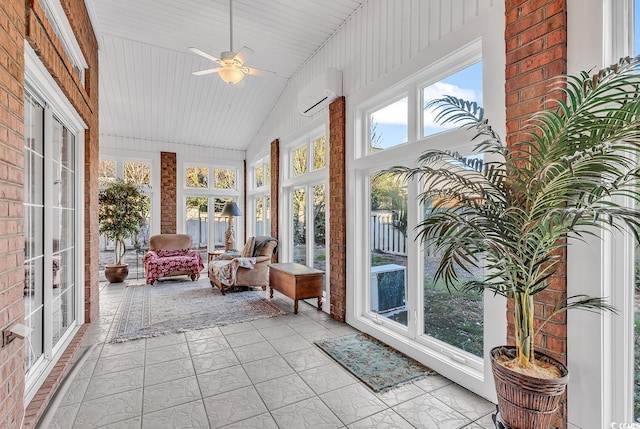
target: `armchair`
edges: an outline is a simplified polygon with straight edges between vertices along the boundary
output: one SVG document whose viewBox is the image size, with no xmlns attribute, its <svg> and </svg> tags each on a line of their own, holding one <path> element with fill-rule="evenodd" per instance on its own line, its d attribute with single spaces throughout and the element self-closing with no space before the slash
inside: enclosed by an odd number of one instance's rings
<svg viewBox="0 0 640 429">
<path fill-rule="evenodd" d="M 202 260 L 198 251 L 191 248 L 191 236 L 186 234 L 160 234 L 150 237 L 149 242 L 149 250 L 145 255 L 143 259 L 145 270 L 146 280 L 146 284 L 153 285 L 157 279 L 170 276 L 187 275 L 194 281 L 200 277 L 200 272 L 204 267 Z"/>
<path fill-rule="evenodd" d="M 208 266 L 208 274 L 212 287 L 218 287 L 223 295 L 231 288 L 248 287 L 260 287 L 265 290 L 268 283 L 268 266 L 272 261 L 272 256 L 277 246 L 277 241 L 274 237 L 261 236 L 249 238 L 240 256 L 224 254 L 210 262 Z"/>
</svg>

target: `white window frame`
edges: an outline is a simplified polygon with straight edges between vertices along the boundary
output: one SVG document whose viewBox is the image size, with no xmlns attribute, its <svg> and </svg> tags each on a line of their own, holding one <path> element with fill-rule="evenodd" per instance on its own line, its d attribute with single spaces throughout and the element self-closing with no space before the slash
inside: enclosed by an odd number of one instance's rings
<svg viewBox="0 0 640 429">
<path fill-rule="evenodd" d="M 407 336 L 405 332 L 418 333 L 419 326 L 408 326 L 406 330 L 390 322 L 380 324 L 380 319 L 368 312 L 370 267 L 369 254 L 361 249 L 370 249 L 368 222 L 362 222 L 370 213 L 369 190 L 371 173 L 395 165 L 412 165 L 427 146 L 469 152 L 475 143 L 460 144 L 470 140 L 458 130 L 451 130 L 422 138 L 422 89 L 479 61 L 483 61 L 483 93 L 504 94 L 504 80 L 493 77 L 484 65 L 495 58 L 497 46 L 485 47 L 479 37 L 470 37 L 467 41 L 457 40 L 458 46 L 436 47 L 428 60 L 429 67 L 407 72 L 404 79 L 383 81 L 353 97 L 351 102 L 352 108 L 346 124 L 352 124 L 355 143 L 346 169 L 352 175 L 347 192 L 356 196 L 353 209 L 348 208 L 348 249 L 352 249 L 348 255 L 348 279 L 347 323 L 374 336 L 442 373 L 448 372 L 452 380 L 489 399 L 496 400 L 489 358 L 481 359 L 456 348 L 440 347 L 437 340 L 426 341 L 422 338 Z M 390 101 L 408 96 L 409 109 L 408 142 L 369 154 L 369 114 Z M 485 326 L 484 333 L 484 356 L 489 356 L 490 348 L 506 343 L 506 301 L 486 291 L 484 303 Z M 423 254 L 419 244 L 409 238 L 407 265 L 416 268 L 407 270 L 409 311 L 421 313 L 421 309 L 415 308 L 417 289 L 416 282 L 422 282 Z M 418 187 L 416 183 L 408 183 L 408 216 L 410 227 L 417 224 L 421 211 L 415 199 Z M 505 99 L 497 96 L 483 102 L 486 111 L 494 113 L 494 122 L 499 130 Z M 414 318 L 417 324 L 424 322 L 421 316 Z"/>
<path fill-rule="evenodd" d="M 177 233 L 185 233 L 186 221 L 185 209 L 187 197 L 228 198 L 232 198 L 236 203 L 242 212 L 243 216 L 249 216 L 243 202 L 242 194 L 240 190 L 244 189 L 244 181 L 243 175 L 244 165 L 243 161 L 212 159 L 203 158 L 195 159 L 178 155 L 177 164 L 179 167 L 177 181 L 177 200 L 178 204 L 177 213 Z M 200 167 L 209 169 L 208 187 L 204 188 L 186 187 L 186 167 Z M 234 170 L 236 174 L 235 181 L 235 189 L 214 188 L 213 175 L 214 169 L 225 169 Z M 245 232 L 244 221 L 240 221 L 241 217 L 234 217 L 234 226 L 236 241 L 236 247 L 239 248 L 244 245 L 243 239 Z M 214 229 L 209 227 L 208 246 L 208 252 L 214 251 Z M 210 219 L 213 220 L 213 213 L 210 209 L 209 213 Z"/>
<path fill-rule="evenodd" d="M 84 292 L 84 231 L 85 198 L 84 179 L 84 133 L 87 126 L 26 40 L 24 44 L 25 54 L 25 84 L 35 96 L 45 103 L 45 128 L 47 122 L 51 123 L 53 115 L 74 135 L 76 148 L 75 159 L 76 198 L 75 219 L 77 241 L 75 245 L 75 279 L 77 283 L 75 301 L 75 306 L 77 310 L 76 319 L 59 341 L 55 347 L 51 348 L 50 340 L 45 340 L 45 347 L 42 360 L 32 367 L 25 379 L 24 399 L 27 404 L 31 401 L 78 331 L 81 325 L 85 323 Z M 52 295 L 45 293 L 44 302 L 51 305 Z M 45 177 L 45 185 L 53 183 L 53 179 Z M 43 335 L 48 338 L 47 332 L 51 329 L 45 325 Z M 45 250 L 45 260 L 51 257 L 51 253 Z M 50 233 L 45 232 L 51 241 Z"/>
<path fill-rule="evenodd" d="M 35 0 L 40 2 L 56 34 L 60 39 L 64 49 L 73 65 L 78 68 L 79 75 L 78 76 L 83 88 L 85 85 L 85 71 L 88 67 L 87 62 L 78 43 L 72 28 L 61 4 L 60 0 Z"/>
<path fill-rule="evenodd" d="M 248 177 L 250 185 L 247 190 L 248 220 L 247 225 L 247 231 L 248 235 L 257 235 L 257 230 L 256 226 L 257 220 L 257 198 L 263 198 L 263 224 L 262 229 L 265 233 L 270 230 L 270 224 L 271 218 L 267 219 L 266 212 L 266 199 L 271 199 L 270 184 L 270 179 L 267 181 L 266 169 L 270 166 L 270 156 L 269 155 L 258 160 L 251 165 Z M 256 170 L 260 167 L 264 168 L 262 173 L 263 179 L 262 186 L 256 188 Z"/>
<path fill-rule="evenodd" d="M 307 194 L 306 219 L 312 219 L 312 204 L 309 204 L 308 195 L 315 185 L 325 185 L 325 236 L 328 240 L 330 231 L 329 204 L 330 199 L 329 180 L 329 144 L 328 113 L 313 119 L 306 126 L 282 141 L 282 146 L 281 165 L 285 167 L 281 173 L 284 178 L 281 184 L 282 191 L 280 201 L 280 222 L 283 234 L 280 234 L 279 247 L 282 262 L 292 261 L 293 257 L 293 237 L 291 233 L 293 229 L 291 211 L 293 190 L 302 187 L 306 189 Z M 318 138 L 326 135 L 326 151 L 327 161 L 324 168 L 312 169 L 313 161 L 313 142 Z M 293 176 L 293 152 L 297 149 L 306 145 L 307 149 L 307 172 L 298 176 Z M 330 275 L 327 257 L 324 280 L 326 293 L 323 299 L 323 311 L 330 312 L 330 295 L 329 291 Z M 307 255 L 311 255 L 313 243 L 312 228 L 307 228 L 306 239 Z M 327 241 L 326 246 L 327 256 L 329 255 L 329 244 Z"/>
<path fill-rule="evenodd" d="M 612 423 L 623 424 L 633 422 L 633 282 L 633 259 L 635 242 L 626 234 L 595 231 L 596 235 L 580 241 L 570 241 L 567 251 L 567 295 L 571 296 L 579 293 L 610 298 L 609 302 L 618 309 L 618 316 L 607 313 L 600 314 L 582 311 L 568 311 L 567 316 L 567 361 L 571 375 L 568 387 L 568 419 L 570 428 L 611 427 Z M 568 73 L 574 74 L 583 70 L 595 70 L 613 63 L 632 52 L 633 44 L 633 0 L 569 0 L 567 5 L 568 53 Z"/>
</svg>

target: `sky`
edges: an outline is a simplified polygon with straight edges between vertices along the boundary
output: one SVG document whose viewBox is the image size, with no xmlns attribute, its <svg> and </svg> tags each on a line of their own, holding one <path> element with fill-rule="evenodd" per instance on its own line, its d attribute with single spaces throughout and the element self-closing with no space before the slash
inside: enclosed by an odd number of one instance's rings
<svg viewBox="0 0 640 429">
<path fill-rule="evenodd" d="M 482 63 L 479 62 L 423 89 L 425 103 L 433 99 L 446 95 L 453 95 L 469 101 L 476 101 L 482 104 Z M 407 122 L 408 112 L 407 99 L 405 98 L 394 103 L 374 113 L 372 122 L 376 125 L 376 133 L 382 137 L 381 148 L 387 148 L 407 142 L 407 135 L 408 131 Z M 423 136 L 431 135 L 456 126 L 443 126 L 434 123 L 433 112 L 425 111 L 423 115 L 424 126 L 423 131 Z"/>
<path fill-rule="evenodd" d="M 634 56 L 640 55 L 640 0 L 635 0 L 634 3 Z"/>
</svg>

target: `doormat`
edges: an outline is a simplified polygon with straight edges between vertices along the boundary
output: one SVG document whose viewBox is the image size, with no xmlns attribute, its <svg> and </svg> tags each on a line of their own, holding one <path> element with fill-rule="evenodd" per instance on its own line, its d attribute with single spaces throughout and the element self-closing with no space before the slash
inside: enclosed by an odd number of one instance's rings
<svg viewBox="0 0 640 429">
<path fill-rule="evenodd" d="M 125 296 L 116 316 L 116 330 L 111 342 L 121 342 L 167 334 L 207 328 L 271 317 L 286 314 L 281 309 L 264 297 L 264 293 L 250 291 L 229 293 L 222 295 L 218 289 L 210 286 L 208 279 L 203 279 L 194 282 L 188 281 L 158 282 L 154 285 L 131 285 L 126 288 Z"/>
<path fill-rule="evenodd" d="M 346 369 L 367 385 L 375 392 L 382 392 L 407 383 L 416 381 L 430 375 L 436 375 L 436 372 L 420 363 L 372 337 L 362 333 L 358 333 L 340 337 L 316 341 L 315 344 Z"/>
</svg>

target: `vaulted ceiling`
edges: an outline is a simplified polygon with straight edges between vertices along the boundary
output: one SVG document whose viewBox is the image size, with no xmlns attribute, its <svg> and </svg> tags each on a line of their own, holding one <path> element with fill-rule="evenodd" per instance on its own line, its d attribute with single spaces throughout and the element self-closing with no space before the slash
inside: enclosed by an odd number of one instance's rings
<svg viewBox="0 0 640 429">
<path fill-rule="evenodd" d="M 275 72 L 273 77 L 246 76 L 243 88 L 224 83 L 217 74 L 193 76 L 192 71 L 211 68 L 217 65 L 190 52 L 187 47 L 196 47 L 216 57 L 229 49 L 229 0 L 92 0 L 101 45 L 99 70 L 100 76 L 100 133 L 107 136 L 244 150 L 248 147 L 291 77 L 327 40 L 365 0 L 233 0 L 233 46 L 236 53 L 243 46 L 249 46 L 255 53 L 247 59 L 246 65 Z"/>
</svg>

